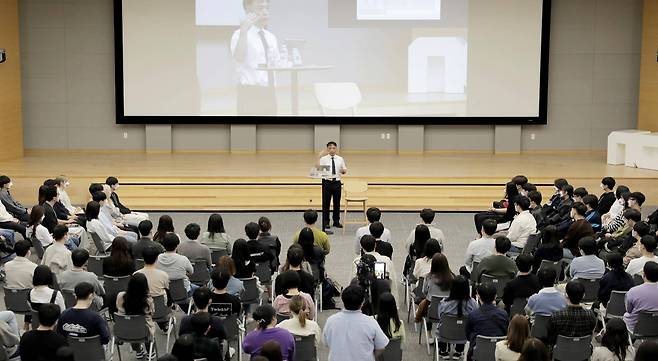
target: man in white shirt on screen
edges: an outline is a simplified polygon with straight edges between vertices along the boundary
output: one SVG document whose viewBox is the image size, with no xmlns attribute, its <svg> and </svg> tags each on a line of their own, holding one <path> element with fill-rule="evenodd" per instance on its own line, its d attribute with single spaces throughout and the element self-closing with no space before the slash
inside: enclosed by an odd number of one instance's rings
<svg viewBox="0 0 658 361">
<path fill-rule="evenodd" d="M 247 16 L 242 22 L 239 29 L 234 32 L 231 39 L 230 47 L 232 55 L 236 62 L 236 69 L 238 74 L 237 97 L 237 115 L 277 115 L 277 110 L 274 81 L 270 76 L 274 77 L 274 73 L 258 69 L 259 67 L 277 64 L 279 58 L 277 37 L 266 29 L 269 21 L 269 0 L 243 0 L 243 5 Z"/>
<path fill-rule="evenodd" d="M 347 170 L 346 164 L 343 158 L 337 154 L 337 143 L 331 140 L 327 145 L 326 149 L 320 152 L 319 157 L 316 163 L 316 167 L 325 167 L 329 170 L 329 174 L 322 179 L 322 228 L 328 235 L 333 233 L 329 230 L 330 224 L 330 219 L 329 214 L 330 204 L 333 200 L 333 227 L 340 228 L 344 227 L 340 223 L 340 201 L 342 189 L 341 176 L 346 174 Z"/>
</svg>

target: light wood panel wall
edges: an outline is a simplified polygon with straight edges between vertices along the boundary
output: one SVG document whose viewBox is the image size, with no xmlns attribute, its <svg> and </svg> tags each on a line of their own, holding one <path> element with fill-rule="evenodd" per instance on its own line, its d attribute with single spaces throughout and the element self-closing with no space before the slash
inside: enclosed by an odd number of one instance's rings
<svg viewBox="0 0 658 361">
<path fill-rule="evenodd" d="M 7 62 L 0 64 L 0 131 L 2 142 L 2 149 L 0 153 L 0 160 L 22 157 L 23 153 L 22 103 L 21 98 L 21 79 L 19 41 L 18 0 L 0 0 L 0 48 L 7 49 Z"/>
<path fill-rule="evenodd" d="M 640 129 L 658 132 L 658 30 L 658 1 L 652 0 L 650 1 L 644 1 L 643 26 L 643 39 L 641 59 L 641 72 L 640 89 L 639 110 L 638 125 Z"/>
</svg>

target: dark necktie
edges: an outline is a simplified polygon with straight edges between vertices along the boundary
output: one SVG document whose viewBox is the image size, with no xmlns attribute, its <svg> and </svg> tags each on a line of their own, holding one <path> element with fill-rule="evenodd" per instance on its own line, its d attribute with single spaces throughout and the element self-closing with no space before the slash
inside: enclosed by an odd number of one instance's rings
<svg viewBox="0 0 658 361">
<path fill-rule="evenodd" d="M 334 158 L 332 155 L 331 160 L 331 167 L 332 175 L 336 175 L 336 168 Z"/>
<path fill-rule="evenodd" d="M 261 29 L 258 33 L 263 46 L 264 52 L 265 54 L 266 64 L 269 64 L 269 48 L 265 35 L 264 31 Z"/>
</svg>

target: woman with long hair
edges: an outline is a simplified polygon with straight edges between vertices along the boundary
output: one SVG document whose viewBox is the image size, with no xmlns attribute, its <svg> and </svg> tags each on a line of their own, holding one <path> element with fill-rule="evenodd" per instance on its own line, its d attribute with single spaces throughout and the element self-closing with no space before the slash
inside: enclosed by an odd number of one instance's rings
<svg viewBox="0 0 658 361">
<path fill-rule="evenodd" d="M 379 295 L 379 303 L 377 311 L 376 319 L 382 330 L 389 339 L 396 338 L 400 338 L 402 343 L 404 343 L 406 337 L 403 323 L 399 316 L 395 299 L 389 291 Z"/>
<path fill-rule="evenodd" d="M 486 219 L 495 219 L 499 224 L 512 221 L 516 213 L 515 207 L 517 199 L 519 196 L 519 190 L 514 182 L 507 182 L 505 188 L 505 198 L 507 201 L 507 208 L 498 208 L 490 207 L 489 211 L 475 214 L 474 221 L 477 233 L 482 237 L 481 227 L 482 229 L 482 222 Z"/>
<path fill-rule="evenodd" d="M 560 261 L 563 257 L 563 251 L 560 242 L 560 236 L 557 227 L 553 225 L 549 225 L 541 231 L 541 242 L 534 254 L 533 272 L 536 273 L 541 265 L 542 260 L 547 260 L 553 262 Z"/>
<path fill-rule="evenodd" d="M 431 237 L 431 234 L 428 227 L 424 224 L 420 224 L 416 226 L 414 236 L 414 242 L 409 252 L 413 259 L 418 259 L 424 257 L 424 251 L 425 245 Z"/>
<path fill-rule="evenodd" d="M 517 361 L 523 348 L 524 343 L 530 336 L 530 325 L 526 317 L 516 314 L 511 320 L 508 327 L 507 338 L 496 343 L 495 356 L 495 361 Z"/>
<path fill-rule="evenodd" d="M 315 342 L 318 347 L 321 336 L 321 329 L 317 323 L 309 318 L 309 312 L 306 301 L 299 295 L 295 295 L 290 299 L 289 308 L 291 314 L 289 319 L 283 321 L 276 326 L 285 329 L 295 336 L 304 336 L 315 335 Z"/>
<path fill-rule="evenodd" d="M 438 310 L 439 318 L 439 327 L 444 316 L 449 315 L 466 318 L 470 313 L 478 307 L 477 303 L 470 295 L 470 288 L 469 281 L 461 275 L 454 278 L 451 286 L 449 296 L 439 304 Z M 440 342 L 438 343 L 439 351 L 439 355 L 444 358 L 449 356 L 449 344 Z M 456 344 L 453 358 L 461 358 L 464 350 L 464 344 Z M 438 332 L 438 326 L 435 332 Z"/>
<path fill-rule="evenodd" d="M 46 227 L 41 224 L 44 218 L 44 210 L 43 206 L 39 205 L 34 205 L 29 215 L 28 225 L 26 231 L 27 236 L 30 240 L 33 236 L 40 241 L 43 247 L 48 246 L 54 242 L 54 240 L 52 236 Z"/>
<path fill-rule="evenodd" d="M 415 262 L 413 272 L 414 277 L 418 279 L 422 277 L 424 278 L 430 273 L 432 264 L 432 259 L 434 255 L 441 252 L 441 246 L 437 240 L 430 238 L 425 244 L 422 258 L 418 258 Z"/>
<path fill-rule="evenodd" d="M 86 226 L 87 232 L 97 234 L 103 242 L 104 250 L 98 250 L 94 243 L 95 242 L 90 242 L 90 249 L 87 250 L 94 254 L 103 254 L 111 245 L 113 241 L 113 236 L 108 231 L 108 230 L 99 219 L 100 209 L 100 203 L 96 201 L 91 201 L 86 204 L 85 210 Z"/>
<path fill-rule="evenodd" d="M 112 242 L 111 252 L 110 256 L 103 259 L 103 274 L 108 276 L 119 277 L 132 275 L 136 270 L 135 264 L 130 252 L 130 247 L 128 241 L 123 237 L 118 236 Z"/>
<path fill-rule="evenodd" d="M 632 361 L 635 356 L 635 350 L 629 339 L 629 334 L 625 322 L 621 319 L 612 318 L 606 324 L 606 330 L 601 339 L 601 346 L 594 348 L 591 360 L 594 361 Z"/>
<path fill-rule="evenodd" d="M 206 245 L 212 249 L 226 250 L 230 256 L 232 250 L 232 246 L 229 235 L 226 233 L 222 216 L 220 214 L 214 213 L 209 216 L 206 233 L 205 231 L 201 237 L 201 243 Z"/>
<path fill-rule="evenodd" d="M 119 292 L 116 299 L 116 306 L 119 313 L 125 315 L 145 315 L 147 326 L 152 335 L 154 335 L 155 325 L 152 319 L 155 310 L 153 300 L 149 295 L 149 291 L 147 279 L 145 275 L 141 273 L 134 273 L 129 280 L 126 291 Z M 139 343 L 131 343 L 131 347 L 136 351 L 138 359 L 144 357 L 147 352 L 148 346 L 144 347 Z"/>
<path fill-rule="evenodd" d="M 252 314 L 253 318 L 257 323 L 256 329 L 249 333 L 243 340 L 243 351 L 250 354 L 252 358 L 260 354 L 265 343 L 272 340 L 278 342 L 281 348 L 282 359 L 291 361 L 295 351 L 295 342 L 291 333 L 284 329 L 275 327 L 277 322 L 276 317 L 276 313 L 273 307 L 269 305 L 261 305 Z"/>
<path fill-rule="evenodd" d="M 54 284 L 54 277 L 52 272 L 48 266 L 44 265 L 39 265 L 34 270 L 32 280 L 33 286 L 28 295 L 28 302 L 31 306 L 33 310 L 38 311 L 42 304 L 51 303 L 59 306 L 61 311 L 66 309 L 62 293 L 52 288 Z"/>
<path fill-rule="evenodd" d="M 307 226 L 300 231 L 298 239 L 298 243 L 302 248 L 304 252 L 304 260 L 308 262 L 310 265 L 315 278 L 321 281 L 324 280 L 324 273 L 325 251 L 314 243 L 314 235 L 312 229 Z M 319 275 L 315 275 L 314 272 L 319 272 Z"/>
<path fill-rule="evenodd" d="M 518 361 L 549 361 L 549 353 L 547 348 L 542 341 L 533 337 L 529 337 L 525 342 L 522 348 Z"/>
<path fill-rule="evenodd" d="M 429 305 L 433 296 L 446 296 L 450 292 L 454 276 L 453 272 L 451 271 L 447 257 L 441 253 L 435 253 L 432 259 L 430 271 L 423 283 L 422 288 L 423 299 L 420 303 L 417 310 L 415 320 L 417 322 L 421 322 L 423 317 L 426 316 Z"/>
<path fill-rule="evenodd" d="M 233 247 L 231 257 L 234 261 L 236 268 L 235 277 L 240 278 L 238 279 L 250 278 L 254 276 L 256 270 L 255 263 L 251 259 L 250 252 L 248 248 L 247 241 L 241 238 L 233 242 Z"/>
<path fill-rule="evenodd" d="M 175 232 L 172 216 L 171 218 L 169 215 L 162 215 L 159 219 L 157 228 L 156 232 L 153 237 L 154 242 L 162 243 L 163 240 L 166 233 L 171 232 Z"/>
<path fill-rule="evenodd" d="M 234 260 L 229 256 L 223 256 L 219 258 L 219 259 L 217 264 L 215 268 L 223 274 L 227 274 L 231 276 L 230 277 L 226 290 L 230 294 L 239 297 L 244 291 L 244 287 L 243 282 L 235 277 L 236 271 L 236 266 Z"/>
<path fill-rule="evenodd" d="M 278 269 L 279 265 L 279 258 L 281 251 L 281 242 L 278 236 L 271 233 L 272 227 L 271 220 L 267 217 L 263 216 L 258 219 L 258 223 L 260 231 L 257 239 L 260 244 L 266 245 L 269 250 L 275 255 L 274 259 L 270 263 L 273 270 Z"/>
</svg>

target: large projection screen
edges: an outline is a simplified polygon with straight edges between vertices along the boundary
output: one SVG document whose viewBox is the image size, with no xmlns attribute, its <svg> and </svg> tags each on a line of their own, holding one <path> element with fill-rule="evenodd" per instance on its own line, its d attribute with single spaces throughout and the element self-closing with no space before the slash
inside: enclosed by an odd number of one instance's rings
<svg viewBox="0 0 658 361">
<path fill-rule="evenodd" d="M 275 123 L 418 124 L 546 124 L 550 12 L 551 0 L 115 0 L 116 96 L 117 122 L 121 124 Z"/>
</svg>

